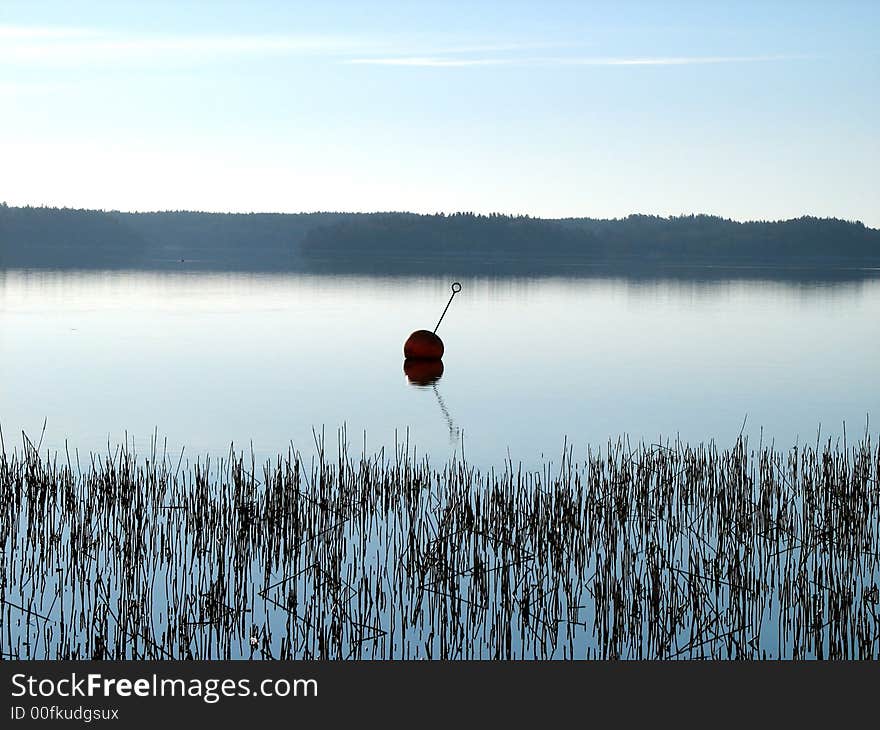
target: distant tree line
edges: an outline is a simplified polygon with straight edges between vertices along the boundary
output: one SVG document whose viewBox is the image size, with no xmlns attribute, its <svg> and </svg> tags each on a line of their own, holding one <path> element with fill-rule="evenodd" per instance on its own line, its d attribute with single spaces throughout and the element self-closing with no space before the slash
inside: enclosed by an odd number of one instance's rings
<svg viewBox="0 0 880 730">
<path fill-rule="evenodd" d="M 298 257 L 298 247 L 308 228 L 337 221 L 341 214 L 329 213 L 299 214 L 239 214 L 178 211 L 133 213 L 41 207 L 7 207 L 0 207 L 0 267 L 62 267 L 101 268 L 105 267 L 170 268 L 184 264 L 196 268 L 240 270 L 284 270 L 295 268 Z"/>
<path fill-rule="evenodd" d="M 522 216 L 465 213 L 424 215 L 397 213 L 224 214 L 181 211 L 140 213 L 7 206 L 0 204 L 0 267 L 106 268 L 111 266 L 156 269 L 181 267 L 226 270 L 290 270 L 377 273 L 539 274 L 588 272 L 595 269 L 634 271 L 673 266 L 788 267 L 836 268 L 880 266 L 880 230 L 868 228 L 859 222 L 810 217 L 781 221 L 739 222 L 705 214 L 673 217 L 633 215 L 620 219 L 571 218 L 551 220 Z"/>
<path fill-rule="evenodd" d="M 357 220 L 343 220 L 307 231 L 302 246 L 303 255 L 318 264 L 344 265 L 354 270 L 370 270 L 384 267 L 399 270 L 417 269 L 422 265 L 447 271 L 520 273 L 583 270 L 594 268 L 639 269 L 661 266 L 790 266 L 831 267 L 880 265 L 880 232 L 857 222 L 809 217 L 777 222 L 740 222 L 708 215 L 669 217 L 634 215 L 621 219 L 604 220 L 581 218 L 546 220 L 520 216 L 460 214 L 448 215 L 376 214 Z"/>
</svg>

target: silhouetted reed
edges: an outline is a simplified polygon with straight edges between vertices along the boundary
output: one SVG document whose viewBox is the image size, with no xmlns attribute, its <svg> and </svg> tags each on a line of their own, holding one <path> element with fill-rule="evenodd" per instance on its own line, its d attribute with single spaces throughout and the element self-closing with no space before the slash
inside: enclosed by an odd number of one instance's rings
<svg viewBox="0 0 880 730">
<path fill-rule="evenodd" d="M 158 452 L 156 438 L 146 459 L 125 445 L 82 464 L 68 454 L 44 454 L 25 437 L 22 446 L 0 456 L 0 650 L 5 658 L 335 658 L 877 658 L 880 654 L 878 521 L 880 512 L 880 455 L 867 436 L 854 446 L 829 442 L 782 452 L 764 444 L 753 450 L 742 436 L 726 451 L 710 444 L 631 444 L 621 439 L 578 460 L 568 445 L 560 465 L 530 472 L 508 463 L 502 471 L 481 472 L 458 458 L 438 469 L 400 445 L 393 454 L 350 456 L 343 432 L 331 459 L 320 437 L 307 461 L 294 449 L 259 468 L 241 454 L 189 464 Z"/>
</svg>

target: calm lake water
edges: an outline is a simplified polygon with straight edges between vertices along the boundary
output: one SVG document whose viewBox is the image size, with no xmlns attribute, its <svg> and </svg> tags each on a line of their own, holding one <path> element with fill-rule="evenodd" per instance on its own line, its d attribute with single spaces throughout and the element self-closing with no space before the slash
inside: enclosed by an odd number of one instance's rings
<svg viewBox="0 0 880 730">
<path fill-rule="evenodd" d="M 485 466 L 502 464 L 509 456 L 528 465 L 557 459 L 566 438 L 580 454 L 624 433 L 634 440 L 681 439 L 732 443 L 741 430 L 784 447 L 821 437 L 863 434 L 868 416 L 872 433 L 880 414 L 877 368 L 880 358 L 880 278 L 851 283 L 775 283 L 764 281 L 632 281 L 616 279 L 461 280 L 463 286 L 438 332 L 446 344 L 443 377 L 432 386 L 411 385 L 403 371 L 402 342 L 414 328 L 432 329 L 449 296 L 449 279 L 119 272 L 95 273 L 0 271 L 0 355 L 3 365 L 0 418 L 7 449 L 21 443 L 21 429 L 37 442 L 46 419 L 42 450 L 102 450 L 127 438 L 146 454 L 154 429 L 173 454 L 183 447 L 187 458 L 252 448 L 259 460 L 293 444 L 305 453 L 313 449 L 312 429 L 325 430 L 334 449 L 337 429 L 344 425 L 354 449 L 373 451 L 405 439 L 439 463 L 464 446 L 468 460 Z"/>
</svg>

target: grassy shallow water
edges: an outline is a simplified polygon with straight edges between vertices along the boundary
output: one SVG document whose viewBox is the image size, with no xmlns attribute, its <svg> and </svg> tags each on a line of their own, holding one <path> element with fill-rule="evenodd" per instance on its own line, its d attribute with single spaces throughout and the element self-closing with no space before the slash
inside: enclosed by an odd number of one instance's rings
<svg viewBox="0 0 880 730">
<path fill-rule="evenodd" d="M 392 453 L 353 455 L 341 433 L 331 453 L 319 436 L 309 454 L 294 449 L 262 464 L 232 450 L 224 460 L 187 463 L 164 455 L 158 442 L 143 456 L 124 445 L 89 459 L 41 450 L 28 440 L 0 454 L 0 650 L 5 658 L 276 658 L 738 658 L 877 658 L 880 653 L 880 452 L 867 434 L 855 444 L 837 441 L 780 449 L 740 437 L 728 445 L 613 441 L 580 457 L 567 445 L 560 465 L 528 472 L 511 461 L 499 470 L 480 471 L 459 458 L 437 466 L 402 444 Z"/>
</svg>

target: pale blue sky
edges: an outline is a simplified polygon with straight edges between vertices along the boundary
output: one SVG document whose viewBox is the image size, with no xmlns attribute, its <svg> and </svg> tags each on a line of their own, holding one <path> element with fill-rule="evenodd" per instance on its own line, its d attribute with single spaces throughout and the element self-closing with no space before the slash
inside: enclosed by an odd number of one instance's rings
<svg viewBox="0 0 880 730">
<path fill-rule="evenodd" d="M 793 217 L 806 213 L 856 219 L 880 227 L 880 2 L 785 2 L 737 3 L 438 2 L 21 2 L 0 0 L 0 199 L 13 204 L 44 204 L 129 210 L 186 209 L 251 211 L 378 210 L 509 212 L 548 216 L 617 217 L 633 212 L 668 214 L 708 212 L 740 219 Z"/>
</svg>

